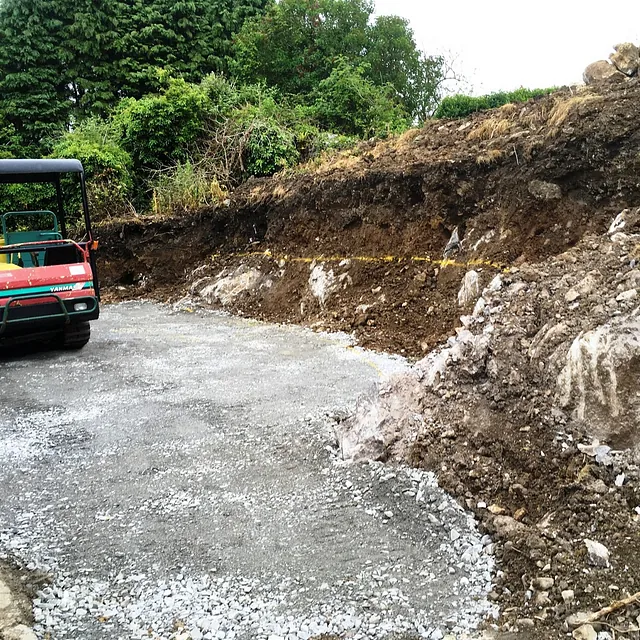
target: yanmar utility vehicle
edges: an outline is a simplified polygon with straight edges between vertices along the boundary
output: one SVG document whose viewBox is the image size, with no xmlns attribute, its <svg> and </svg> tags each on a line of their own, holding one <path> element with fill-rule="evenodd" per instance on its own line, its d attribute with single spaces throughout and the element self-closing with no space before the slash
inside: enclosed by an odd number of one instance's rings
<svg viewBox="0 0 640 640">
<path fill-rule="evenodd" d="M 0 159 L 0 188 L 8 190 L 5 185 L 21 184 L 28 185 L 41 184 L 50 186 L 37 189 L 32 186 L 23 188 L 23 201 L 32 191 L 34 200 L 41 198 L 38 194 L 49 192 L 56 211 L 41 210 L 0 211 L 0 346 L 33 341 L 53 342 L 57 346 L 70 349 L 80 349 L 90 340 L 90 321 L 99 317 L 99 289 L 95 259 L 97 244 L 92 235 L 83 167 L 79 160 L 65 159 Z M 65 197 L 72 188 L 80 197 L 75 200 L 81 203 L 83 219 L 73 225 L 75 240 L 69 239 L 67 219 L 65 215 Z"/>
</svg>

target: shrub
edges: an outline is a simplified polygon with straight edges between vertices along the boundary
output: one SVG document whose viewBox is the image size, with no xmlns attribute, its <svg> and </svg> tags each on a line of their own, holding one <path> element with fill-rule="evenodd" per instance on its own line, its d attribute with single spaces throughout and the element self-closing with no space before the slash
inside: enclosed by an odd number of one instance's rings
<svg viewBox="0 0 640 640">
<path fill-rule="evenodd" d="M 211 113 L 212 107 L 211 101 L 203 87 L 189 84 L 182 79 L 169 81 L 168 87 L 162 94 L 146 96 L 138 100 L 128 99 L 122 101 L 114 116 L 114 123 L 120 132 L 123 147 L 131 156 L 136 173 L 148 170 L 155 170 L 188 160 L 196 142 L 203 137 L 207 120 Z"/>
<path fill-rule="evenodd" d="M 411 119 L 394 97 L 393 87 L 382 87 L 375 85 L 365 77 L 366 66 L 355 67 L 342 58 L 329 77 L 318 84 L 314 106 L 317 118 L 321 125 L 334 132 L 367 138 L 374 136 L 383 137 L 391 133 L 399 133 L 407 129 Z"/>
<path fill-rule="evenodd" d="M 290 167 L 298 163 L 300 158 L 294 134 L 289 130 L 279 124 L 273 119 L 261 119 L 257 118 L 250 123 L 246 129 L 246 144 L 243 155 L 246 174 L 257 177 L 268 176 Z"/>
<path fill-rule="evenodd" d="M 81 161 L 85 170 L 89 203 L 93 216 L 97 219 L 122 215 L 131 210 L 130 200 L 132 196 L 133 181 L 131 171 L 132 163 L 130 155 L 120 147 L 113 130 L 108 124 L 100 120 L 92 119 L 86 121 L 74 131 L 66 134 L 54 145 L 52 157 L 65 158 L 75 158 Z M 70 195 L 69 215 L 71 219 L 80 217 L 82 209 L 79 189 L 67 190 Z"/>
<path fill-rule="evenodd" d="M 539 97 L 550 94 L 556 90 L 555 88 L 539 89 L 529 89 L 521 88 L 512 92 L 498 92 L 482 96 L 476 97 L 464 95 L 456 95 L 447 97 L 442 100 L 434 115 L 435 118 L 462 118 L 477 112 L 499 107 L 511 103 L 525 102 L 530 99 Z"/>
</svg>

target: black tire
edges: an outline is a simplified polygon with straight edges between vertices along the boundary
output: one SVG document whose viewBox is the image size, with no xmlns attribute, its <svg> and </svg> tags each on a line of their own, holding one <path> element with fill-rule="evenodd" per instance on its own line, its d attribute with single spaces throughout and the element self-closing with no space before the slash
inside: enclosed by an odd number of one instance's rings
<svg viewBox="0 0 640 640">
<path fill-rule="evenodd" d="M 90 336 L 90 323 L 85 321 L 68 324 L 65 328 L 63 336 L 62 345 L 64 349 L 73 350 L 77 350 L 82 348 L 89 342 Z"/>
</svg>

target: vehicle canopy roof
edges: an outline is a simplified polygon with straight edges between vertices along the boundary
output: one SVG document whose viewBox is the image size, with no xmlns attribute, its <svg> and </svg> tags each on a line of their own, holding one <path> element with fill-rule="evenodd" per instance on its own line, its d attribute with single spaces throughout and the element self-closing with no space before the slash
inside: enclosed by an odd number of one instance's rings
<svg viewBox="0 0 640 640">
<path fill-rule="evenodd" d="M 61 174 L 70 173 L 83 174 L 83 168 L 81 162 L 75 159 L 0 159 L 0 183 L 46 182 L 57 182 Z"/>
</svg>

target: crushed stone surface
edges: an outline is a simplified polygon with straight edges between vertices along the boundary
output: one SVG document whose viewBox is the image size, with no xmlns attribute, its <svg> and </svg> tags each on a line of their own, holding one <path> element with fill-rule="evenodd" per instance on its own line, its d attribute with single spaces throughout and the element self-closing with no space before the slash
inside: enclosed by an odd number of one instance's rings
<svg viewBox="0 0 640 640">
<path fill-rule="evenodd" d="M 491 539 L 479 533 L 473 518 L 439 488 L 432 472 L 376 463 L 349 466 L 340 459 L 333 427 L 363 392 L 370 392 L 380 379 L 407 368 L 404 360 L 354 349 L 347 336 L 314 334 L 298 328 L 270 326 L 205 312 L 173 312 L 167 307 L 146 303 L 128 303 L 106 307 L 89 344 L 81 353 L 48 352 L 6 356 L 0 374 L 4 408 L 0 420 L 0 556 L 19 560 L 26 569 L 49 573 L 50 581 L 39 589 L 33 604 L 37 638 L 63 638 L 301 639 L 327 634 L 345 634 L 354 638 L 384 638 L 401 632 L 434 639 L 454 632 L 459 638 L 495 611 L 486 598 L 492 579 Z"/>
</svg>

